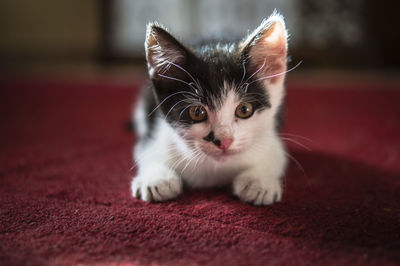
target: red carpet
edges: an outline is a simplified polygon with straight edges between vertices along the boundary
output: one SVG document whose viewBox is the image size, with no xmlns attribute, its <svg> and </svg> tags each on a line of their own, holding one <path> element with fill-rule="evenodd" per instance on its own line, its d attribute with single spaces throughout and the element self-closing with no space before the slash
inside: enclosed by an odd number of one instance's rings
<svg viewBox="0 0 400 266">
<path fill-rule="evenodd" d="M 129 264 L 138 265 L 306 265 L 400 265 L 400 91 L 372 85 L 339 87 L 321 84 L 322 89 L 289 83 L 287 122 L 285 132 L 306 137 L 289 137 L 309 147 L 311 151 L 289 142 L 290 154 L 300 162 L 304 171 L 293 162 L 286 176 L 286 188 L 283 202 L 269 207 L 254 207 L 240 202 L 226 189 L 199 191 L 188 191 L 176 201 L 159 204 L 146 204 L 130 197 L 129 184 L 133 174 L 131 154 L 134 138 L 123 126 L 129 117 L 130 107 L 137 90 L 134 84 L 128 86 L 105 81 L 83 82 L 1 79 L 0 87 L 0 265 L 11 265 Z"/>
</svg>

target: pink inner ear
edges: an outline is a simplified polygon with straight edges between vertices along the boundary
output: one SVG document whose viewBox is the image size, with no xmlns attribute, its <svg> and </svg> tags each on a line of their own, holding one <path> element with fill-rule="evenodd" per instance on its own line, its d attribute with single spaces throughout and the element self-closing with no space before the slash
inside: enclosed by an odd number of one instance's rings
<svg viewBox="0 0 400 266">
<path fill-rule="evenodd" d="M 285 74 L 277 75 L 286 71 L 286 62 L 287 38 L 285 29 L 282 23 L 277 21 L 269 27 L 263 31 L 261 37 L 257 41 L 255 45 L 251 49 L 249 55 L 250 55 L 252 68 L 258 69 L 265 65 L 258 74 L 260 77 L 275 76 L 268 79 L 272 84 L 283 78 Z"/>
<path fill-rule="evenodd" d="M 148 26 L 146 40 L 146 52 L 147 60 L 151 70 L 152 75 L 156 73 L 162 74 L 166 74 L 170 67 L 170 63 L 180 64 L 184 59 L 184 53 L 183 48 L 177 40 L 165 30 L 157 26 Z"/>
</svg>

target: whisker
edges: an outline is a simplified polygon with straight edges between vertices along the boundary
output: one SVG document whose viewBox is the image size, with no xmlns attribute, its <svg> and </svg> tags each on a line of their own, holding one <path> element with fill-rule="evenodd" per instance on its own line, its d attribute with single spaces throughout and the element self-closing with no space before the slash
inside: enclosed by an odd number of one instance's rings
<svg viewBox="0 0 400 266">
<path fill-rule="evenodd" d="M 297 165 L 297 166 L 302 172 L 304 176 L 308 179 L 309 179 L 309 178 L 304 169 L 304 168 L 296 158 L 287 152 L 284 153 Z"/>
<path fill-rule="evenodd" d="M 196 83 L 196 81 L 192 75 L 186 70 L 182 67 L 172 62 L 167 60 L 166 62 L 169 64 L 170 64 L 180 69 L 186 73 L 194 82 L 197 87 L 202 88 L 199 85 L 198 80 Z"/>
<path fill-rule="evenodd" d="M 170 98 L 176 95 L 181 94 L 187 94 L 192 95 L 192 93 L 191 92 L 183 91 L 180 91 L 176 92 L 168 96 L 159 103 L 148 115 L 148 117 L 152 115 L 162 104 Z M 197 96 L 196 94 L 195 96 Z"/>
<path fill-rule="evenodd" d="M 280 73 L 275 74 L 268 76 L 257 79 L 249 83 L 249 85 L 255 82 L 271 78 L 283 75 L 296 69 L 302 62 L 301 60 L 298 64 L 288 70 L 284 71 Z"/>
<path fill-rule="evenodd" d="M 174 104 L 167 113 L 165 117 L 166 119 L 170 113 L 176 106 L 182 102 L 188 101 L 186 100 L 188 99 L 184 99 L 182 100 L 181 100 Z"/>
<path fill-rule="evenodd" d="M 281 136 L 284 136 L 295 137 L 311 142 L 309 143 L 318 144 L 316 142 L 308 138 L 303 136 L 290 133 L 280 133 Z"/>
<path fill-rule="evenodd" d="M 200 159 L 201 160 L 204 156 L 205 158 L 205 154 L 204 153 L 200 153 L 200 155 L 196 162 L 194 166 L 194 169 L 198 168 L 197 167 L 197 165 Z"/>
<path fill-rule="evenodd" d="M 200 83 L 199 79 L 197 79 L 197 85 L 200 90 L 203 91 L 203 89 Z"/>
<path fill-rule="evenodd" d="M 183 173 L 190 164 L 191 162 L 197 158 L 197 156 L 201 155 L 202 154 L 198 151 L 195 151 L 192 155 L 190 159 L 187 162 L 185 166 L 181 171 L 181 176 Z"/>
<path fill-rule="evenodd" d="M 181 117 L 184 111 L 188 109 L 188 108 L 192 106 L 196 106 L 197 104 L 198 103 L 194 103 L 190 104 L 187 106 L 180 112 L 179 119 L 181 119 Z"/>
<path fill-rule="evenodd" d="M 186 153 L 188 154 L 183 154 L 183 156 L 179 155 L 178 157 L 182 157 L 181 158 L 173 163 L 170 167 L 170 171 L 176 171 L 180 164 L 184 161 L 188 159 L 191 155 L 191 153 Z"/>
<path fill-rule="evenodd" d="M 196 94 L 199 94 L 199 90 L 197 88 L 190 86 L 193 88 L 194 88 Z M 193 82 L 190 82 L 189 84 L 194 85 L 192 84 L 197 85 Z"/>
<path fill-rule="evenodd" d="M 297 141 L 290 138 L 282 137 L 283 136 L 279 137 L 284 140 L 286 140 L 296 144 L 300 146 L 309 151 L 311 151 L 313 150 L 300 142 Z"/>
<path fill-rule="evenodd" d="M 163 74 L 158 73 L 156 73 L 160 76 L 164 78 L 165 78 L 177 81 L 185 84 L 189 86 L 196 91 L 196 88 L 191 84 L 193 83 L 189 83 L 180 79 L 168 76 Z"/>
<path fill-rule="evenodd" d="M 146 150 L 146 152 L 144 152 L 136 156 L 138 157 L 134 158 L 135 161 L 134 162 L 135 165 L 133 166 L 135 167 L 142 163 L 142 162 L 158 152 L 159 151 L 151 150 Z M 175 149 L 174 147 L 168 147 L 166 151 L 168 153 L 169 153 Z M 152 152 L 149 152 L 150 151 Z"/>
<path fill-rule="evenodd" d="M 170 170 L 176 171 L 177 169 L 181 164 L 183 161 L 184 163 L 185 159 L 187 162 L 185 166 L 181 171 L 181 176 L 183 173 L 183 172 L 186 168 L 190 162 L 196 155 L 192 152 L 189 151 L 189 152 L 183 154 L 183 155 L 179 161 L 176 161 L 172 166 L 171 164 Z M 189 158 L 193 158 L 188 161 L 187 161 Z"/>
<path fill-rule="evenodd" d="M 261 68 L 264 68 L 266 61 L 267 58 L 265 58 L 263 63 L 261 67 L 252 74 L 245 82 L 245 85 L 249 79 L 250 80 L 254 75 L 255 75 L 263 69 Z M 250 82 L 249 84 L 251 84 Z"/>
<path fill-rule="evenodd" d="M 243 71 L 243 75 L 240 83 L 239 84 L 239 88 L 241 86 L 246 74 L 246 68 L 245 63 L 246 65 L 246 60 L 243 60 L 242 65 Z"/>
</svg>

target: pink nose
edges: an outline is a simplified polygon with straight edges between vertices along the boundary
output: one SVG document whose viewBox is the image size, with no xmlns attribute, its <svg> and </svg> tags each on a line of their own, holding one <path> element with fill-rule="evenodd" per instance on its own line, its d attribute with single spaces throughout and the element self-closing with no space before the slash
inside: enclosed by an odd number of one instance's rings
<svg viewBox="0 0 400 266">
<path fill-rule="evenodd" d="M 233 141 L 233 139 L 229 138 L 227 139 L 225 139 L 221 140 L 221 142 L 219 146 L 218 146 L 220 149 L 225 151 L 226 150 L 230 147 Z"/>
</svg>

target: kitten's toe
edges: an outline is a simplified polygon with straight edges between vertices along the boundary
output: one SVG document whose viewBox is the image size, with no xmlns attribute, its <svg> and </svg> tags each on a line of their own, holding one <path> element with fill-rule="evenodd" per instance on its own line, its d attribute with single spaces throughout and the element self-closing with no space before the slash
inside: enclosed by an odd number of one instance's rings
<svg viewBox="0 0 400 266">
<path fill-rule="evenodd" d="M 241 199 L 242 201 L 256 205 L 269 205 L 276 202 L 280 201 L 282 196 L 282 189 L 279 180 L 270 180 L 262 182 L 256 179 L 241 178 L 236 180 L 233 184 L 233 193 Z"/>
<path fill-rule="evenodd" d="M 139 179 L 140 178 L 134 178 L 134 179 L 131 184 L 131 188 L 132 196 L 138 199 L 141 199 L 141 183 Z"/>
<path fill-rule="evenodd" d="M 271 186 L 269 190 L 265 195 L 262 200 L 262 205 L 267 205 L 275 203 L 281 201 L 282 197 L 282 189 L 280 185 L 274 185 L 276 186 Z"/>
<path fill-rule="evenodd" d="M 234 194 L 238 196 L 242 201 L 250 203 L 255 203 L 258 199 L 260 194 L 261 194 L 259 186 L 257 181 L 246 179 L 241 179 L 234 183 L 233 187 L 234 189 Z"/>
<path fill-rule="evenodd" d="M 163 182 L 157 186 L 157 191 L 160 196 L 162 199 L 163 200 L 167 200 L 175 198 L 180 194 L 182 190 L 182 186 L 181 181 L 179 178 L 173 178 L 173 179 L 166 181 Z"/>
<path fill-rule="evenodd" d="M 153 201 L 153 193 L 151 190 L 151 188 L 144 183 L 142 178 L 138 176 L 139 177 L 135 177 L 132 182 L 131 185 L 132 196 L 138 199 L 149 202 L 152 201 Z"/>
<path fill-rule="evenodd" d="M 173 178 L 168 180 L 164 180 L 159 182 L 155 184 L 152 184 L 148 186 L 147 191 L 145 198 L 146 201 L 159 202 L 166 201 L 175 198 L 181 193 L 182 189 L 182 185 L 180 179 L 176 177 Z"/>
<path fill-rule="evenodd" d="M 132 193 L 133 197 L 149 202 L 160 202 L 175 198 L 182 192 L 182 183 L 180 179 L 175 176 L 171 176 L 167 179 L 160 179 L 162 180 L 155 179 L 145 178 L 141 177 L 137 177 L 133 180 L 131 185 Z"/>
<path fill-rule="evenodd" d="M 263 205 L 263 201 L 265 197 L 265 195 L 269 192 L 267 191 L 260 191 L 253 203 L 255 204 L 253 205 Z"/>
<path fill-rule="evenodd" d="M 142 184 L 138 191 L 139 197 L 135 197 L 137 198 L 147 202 L 150 202 L 159 201 L 159 197 L 153 187 L 147 184 Z"/>
</svg>

